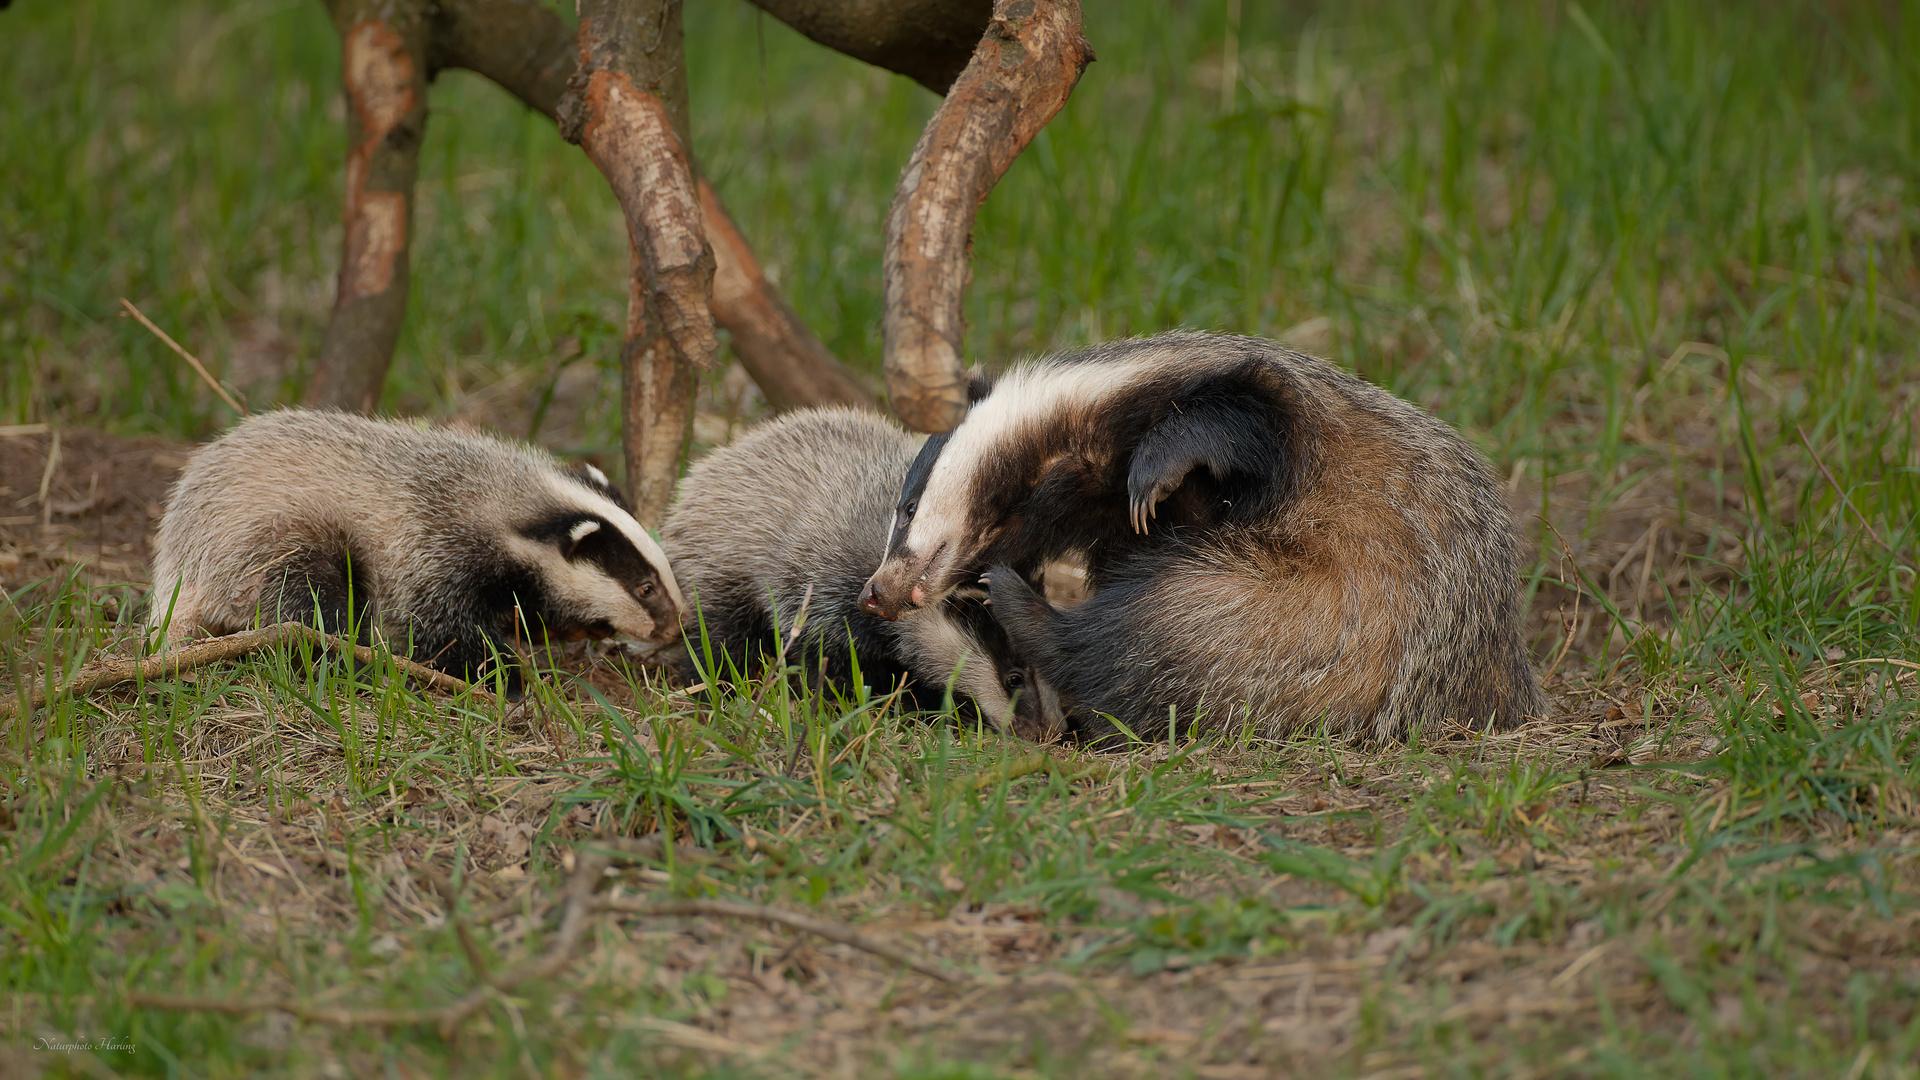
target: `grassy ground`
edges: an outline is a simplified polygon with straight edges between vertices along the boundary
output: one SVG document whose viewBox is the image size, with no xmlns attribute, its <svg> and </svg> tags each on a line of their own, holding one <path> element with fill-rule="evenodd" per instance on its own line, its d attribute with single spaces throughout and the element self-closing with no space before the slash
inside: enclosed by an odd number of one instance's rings
<svg viewBox="0 0 1920 1080">
<path fill-rule="evenodd" d="M 1318 738 L 1150 747 L 1110 756 L 1033 748 L 899 715 L 885 700 L 812 698 L 764 676 L 737 688 L 667 695 L 615 655 L 573 655 L 521 706 L 413 693 L 391 672 L 276 652 L 0 720 L 0 1073 L 1071 1076 L 1912 1076 L 1920 1072 L 1920 590 L 1920 210 L 1920 4 L 1247 4 L 1118 2 L 1089 6 L 1098 63 L 987 204 L 977 235 L 970 346 L 978 359 L 1185 324 L 1289 337 L 1437 410 L 1493 456 L 1535 547 L 1529 627 L 1556 713 L 1499 738 L 1433 727 L 1408 746 L 1366 747 Z M 112 312 L 126 294 L 259 404 L 295 397 L 331 297 L 343 132 L 332 35 L 315 3 L 27 3 L 0 14 L 0 422 L 69 428 L 64 466 L 44 433 L 0 433 L 0 682 L 50 684 L 92 657 L 138 651 L 139 543 L 114 544 L 87 477 L 117 458 L 76 429 L 198 439 L 229 419 L 151 339 Z M 605 452 L 617 429 L 602 405 L 623 299 L 618 210 L 575 149 L 478 80 L 451 73 L 433 91 L 413 298 L 388 407 L 480 419 L 572 452 Z M 821 51 L 731 0 L 702 0 L 687 12 L 700 158 L 801 312 L 839 353 L 870 370 L 878 355 L 879 224 L 899 165 L 935 101 L 921 89 Z M 570 909 L 567 878 L 612 837 L 651 837 L 619 855 L 602 898 L 739 900 L 835 919 L 944 965 L 945 983 L 854 947 L 751 919 Z M 370 1023 L 365 1010 L 443 1007 L 472 993 L 477 1007 L 458 1025 Z M 228 1011 L 161 1008 L 151 995 L 192 996 Z M 113 511 L 137 523 L 154 489 Z"/>
</svg>

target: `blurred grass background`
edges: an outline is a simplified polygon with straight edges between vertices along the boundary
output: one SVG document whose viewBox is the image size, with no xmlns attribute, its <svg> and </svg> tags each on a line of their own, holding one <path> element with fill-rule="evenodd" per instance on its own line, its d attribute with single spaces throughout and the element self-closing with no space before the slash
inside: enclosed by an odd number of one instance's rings
<svg viewBox="0 0 1920 1080">
<path fill-rule="evenodd" d="M 1904 1 L 1794 5 L 1405 2 L 1248 4 L 1236 27 L 1215 3 L 1103 3 L 1087 13 L 1097 56 L 1071 101 L 989 198 L 976 233 L 969 348 L 974 361 L 1183 325 L 1294 337 L 1468 426 L 1505 463 L 1614 472 L 1637 438 L 1695 420 L 1694 438 L 1731 444 L 1744 407 L 1765 459 L 1794 422 L 1841 439 L 1841 466 L 1912 455 L 1912 386 L 1920 299 L 1912 186 L 1920 148 L 1920 5 Z M 117 314 L 116 297 L 128 295 L 256 401 L 295 400 L 333 296 L 344 136 L 335 38 L 318 3 L 278 0 L 156 5 L 86 1 L 20 4 L 0 17 L 0 238 L 0 418 L 203 437 L 227 416 L 160 345 Z M 617 207 L 581 153 L 492 85 L 461 71 L 437 83 L 421 171 L 412 302 L 385 407 L 444 414 L 516 372 L 559 363 L 555 340 L 572 332 L 595 363 L 611 365 L 624 265 Z M 798 310 L 837 353 L 868 372 L 878 364 L 881 224 L 899 168 L 937 99 L 909 82 L 821 49 L 737 0 L 697 0 L 686 9 L 698 157 Z M 614 427 L 603 409 L 575 438 L 605 444 Z"/>
</svg>

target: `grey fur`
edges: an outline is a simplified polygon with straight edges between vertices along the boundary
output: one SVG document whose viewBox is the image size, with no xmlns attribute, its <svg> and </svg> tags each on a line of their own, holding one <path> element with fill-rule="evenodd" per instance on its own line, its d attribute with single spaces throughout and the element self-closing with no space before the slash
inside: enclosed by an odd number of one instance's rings
<svg viewBox="0 0 1920 1080">
<path fill-rule="evenodd" d="M 894 498 L 921 441 L 871 412 L 839 406 L 792 412 L 760 425 L 695 463 L 683 478 L 662 530 L 663 543 L 713 646 L 744 672 L 778 649 L 777 634 L 790 635 L 805 608 L 805 621 L 786 656 L 827 679 L 850 685 L 855 656 L 863 683 L 884 693 L 904 675 L 918 707 L 937 708 L 957 666 L 956 693 L 971 698 L 988 720 L 1030 738 L 1045 739 L 1062 729 L 1058 699 L 1046 685 L 1028 685 L 1016 695 L 1009 724 L 1006 679 L 1030 680 L 1026 665 L 1008 653 L 1004 635 L 977 597 L 955 597 L 894 623 L 864 615 L 856 605 L 858 590 L 883 555 Z M 700 648 L 700 630 L 690 615 L 684 636 L 687 649 Z"/>
<path fill-rule="evenodd" d="M 193 454 L 173 487 L 156 537 L 149 624 L 177 636 L 230 633 L 280 619 L 318 620 L 336 632 L 352 617 L 391 646 L 449 671 L 474 671 L 523 628 L 535 638 L 621 635 L 660 643 L 678 634 L 680 596 L 663 551 L 637 524 L 596 469 L 569 470 L 542 450 L 489 435 L 327 411 L 284 410 L 251 417 Z"/>
</svg>

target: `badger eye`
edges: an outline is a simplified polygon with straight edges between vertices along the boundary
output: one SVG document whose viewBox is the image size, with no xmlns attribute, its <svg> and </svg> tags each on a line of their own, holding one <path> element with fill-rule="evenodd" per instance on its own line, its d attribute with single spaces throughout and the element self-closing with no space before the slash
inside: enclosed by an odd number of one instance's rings
<svg viewBox="0 0 1920 1080">
<path fill-rule="evenodd" d="M 651 582 L 645 582 L 636 587 L 633 591 L 636 597 L 643 600 L 653 596 L 656 586 Z"/>
<path fill-rule="evenodd" d="M 1003 677 L 1003 685 L 1006 690 L 1013 691 L 1024 688 L 1026 682 L 1024 674 L 1018 670 L 1008 670 Z"/>
<path fill-rule="evenodd" d="M 902 507 L 900 512 L 903 520 L 912 520 L 917 509 L 917 500 L 909 502 Z"/>
</svg>

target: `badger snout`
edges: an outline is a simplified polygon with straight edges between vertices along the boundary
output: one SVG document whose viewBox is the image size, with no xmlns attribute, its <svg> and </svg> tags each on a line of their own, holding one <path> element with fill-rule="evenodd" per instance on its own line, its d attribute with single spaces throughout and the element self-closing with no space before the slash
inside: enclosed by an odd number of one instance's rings
<svg viewBox="0 0 1920 1080">
<path fill-rule="evenodd" d="M 859 606 L 863 612 L 891 621 L 899 618 L 900 613 L 896 610 L 889 610 L 882 599 L 879 586 L 870 578 L 859 597 Z"/>
<path fill-rule="evenodd" d="M 868 580 L 860 595 L 859 606 L 863 612 L 891 621 L 896 620 L 908 613 L 923 607 L 927 601 L 927 589 L 923 578 L 910 578 L 903 582 L 894 582 L 896 578 L 906 577 L 911 574 L 891 573 L 885 565 Z"/>
<path fill-rule="evenodd" d="M 891 621 L 926 605 L 932 600 L 943 599 L 950 589 L 942 589 L 935 596 L 935 589 L 929 584 L 936 576 L 936 571 L 944 565 L 941 558 L 949 548 L 943 543 L 929 556 L 923 559 L 910 553 L 889 555 L 862 589 L 859 600 L 861 611 Z"/>
<path fill-rule="evenodd" d="M 875 579 L 870 579 L 860 595 L 859 606 L 863 612 L 891 621 L 897 620 L 905 615 L 925 605 L 925 587 L 918 583 L 912 585 L 904 598 L 890 599 L 894 594 L 884 591 L 877 581 L 877 574 Z"/>
<path fill-rule="evenodd" d="M 642 635 L 643 639 L 655 644 L 669 644 L 682 636 L 682 611 L 671 600 L 656 596 L 642 602 L 642 607 L 650 625 L 646 633 Z"/>
</svg>

